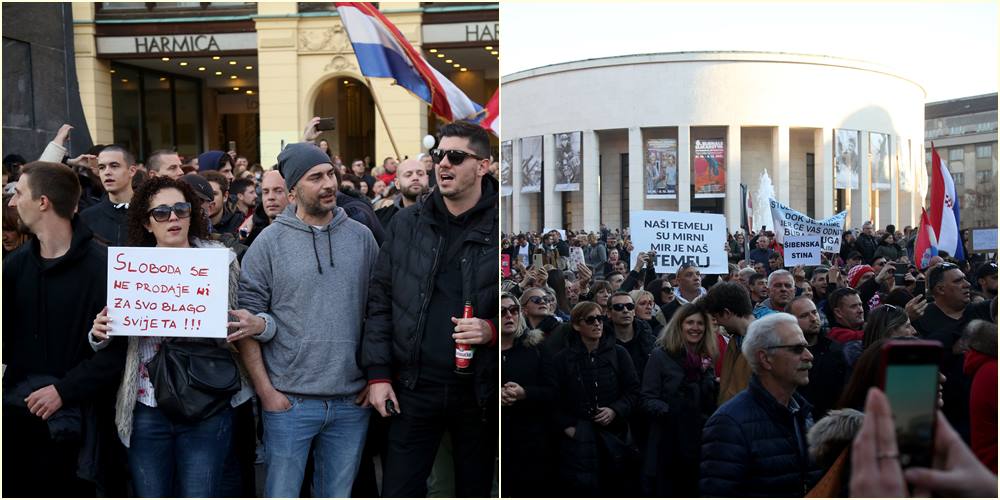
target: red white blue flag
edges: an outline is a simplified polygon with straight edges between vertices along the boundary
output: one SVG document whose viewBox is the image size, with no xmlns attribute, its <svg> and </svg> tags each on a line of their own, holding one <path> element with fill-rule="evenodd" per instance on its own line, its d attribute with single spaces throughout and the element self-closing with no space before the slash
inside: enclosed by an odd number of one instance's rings
<svg viewBox="0 0 1000 500">
<path fill-rule="evenodd" d="M 370 78 L 393 78 L 397 83 L 431 106 L 433 112 L 446 121 L 454 121 L 472 117 L 481 111 L 482 107 L 472 101 L 454 84 L 431 66 L 392 23 L 376 8 L 369 2 L 335 2 L 339 15 L 352 43 L 362 74 Z"/>
<path fill-rule="evenodd" d="M 483 118 L 480 124 L 482 127 L 492 132 L 495 136 L 500 137 L 499 126 L 500 123 L 499 118 L 500 109 L 499 102 L 499 87 L 487 104 Z"/>
<path fill-rule="evenodd" d="M 933 227 L 932 227 L 926 211 L 922 210 L 918 234 L 914 250 L 914 260 L 918 268 L 922 270 L 928 267 L 931 258 L 938 255 L 937 241 Z"/>
<path fill-rule="evenodd" d="M 928 214 L 931 225 L 937 238 L 937 247 L 939 251 L 944 251 L 958 260 L 965 260 L 960 231 L 960 205 L 953 179 L 946 165 L 934 148 L 932 143 L 932 159 L 930 197 L 930 210 Z"/>
</svg>

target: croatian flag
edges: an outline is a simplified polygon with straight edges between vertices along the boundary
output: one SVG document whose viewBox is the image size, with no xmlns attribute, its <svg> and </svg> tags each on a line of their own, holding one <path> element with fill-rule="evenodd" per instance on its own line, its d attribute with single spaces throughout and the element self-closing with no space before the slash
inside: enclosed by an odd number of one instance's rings
<svg viewBox="0 0 1000 500">
<path fill-rule="evenodd" d="M 499 114 L 500 110 L 499 103 L 499 88 L 497 90 L 487 104 L 483 118 L 479 125 L 488 130 L 498 137 L 500 136 L 499 129 Z"/>
<path fill-rule="evenodd" d="M 965 259 L 960 232 L 960 210 L 959 201 L 952 177 L 946 165 L 934 148 L 932 143 L 932 159 L 929 220 L 937 238 L 938 250 L 946 252 L 957 260 L 961 261 Z"/>
<path fill-rule="evenodd" d="M 925 269 L 929 264 L 931 257 L 938 255 L 938 244 L 933 227 L 932 227 L 926 211 L 922 210 L 921 219 L 919 227 L 919 231 L 915 245 L 914 252 L 914 261 L 920 270 Z"/>
<path fill-rule="evenodd" d="M 362 74 L 370 78 L 393 78 L 397 83 L 431 106 L 433 112 L 449 122 L 471 117 L 480 112 L 483 108 L 472 101 L 449 80 L 432 67 L 401 33 L 379 10 L 369 3 L 334 2 L 353 46 Z"/>
</svg>

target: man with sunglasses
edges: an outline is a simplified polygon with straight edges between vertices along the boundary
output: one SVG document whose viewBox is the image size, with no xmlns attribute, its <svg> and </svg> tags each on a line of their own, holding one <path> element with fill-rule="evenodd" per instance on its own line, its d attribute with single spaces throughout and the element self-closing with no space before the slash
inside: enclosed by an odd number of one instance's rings
<svg viewBox="0 0 1000 500">
<path fill-rule="evenodd" d="M 3 364 L 3 492 L 5 496 L 58 497 L 95 496 L 95 484 L 77 477 L 78 457 L 97 457 L 96 429 L 114 434 L 112 410 L 116 386 L 124 368 L 126 343 L 119 342 L 95 353 L 86 340 L 94 318 L 106 305 L 107 249 L 95 240 L 90 229 L 75 214 L 81 189 L 76 173 L 61 164 L 46 162 L 33 162 L 25 165 L 8 206 L 16 207 L 22 224 L 36 237 L 7 256 L 3 268 Z M 97 422 L 96 426 L 72 427 L 84 411 Z M 115 445 L 101 440 L 101 461 L 111 456 L 106 454 Z M 62 439 L 53 438 L 50 428 L 58 434 L 63 431 Z M 82 443 L 91 443 L 82 451 Z"/>
<path fill-rule="evenodd" d="M 430 152 L 435 165 L 436 186 L 425 199 L 398 212 L 391 220 L 371 282 L 361 360 L 368 377 L 370 402 L 383 417 L 390 417 L 382 497 L 425 497 L 428 479 L 444 431 L 451 434 L 455 471 L 455 495 L 461 497 L 489 497 L 497 439 L 496 422 L 492 421 L 499 387 L 496 329 L 498 308 L 498 181 L 488 173 L 490 149 L 486 130 L 463 121 L 441 126 L 439 148 Z M 456 373 L 456 341 L 472 346 L 471 374 Z M 466 305 L 471 306 L 473 317 L 462 317 Z"/>
<path fill-rule="evenodd" d="M 822 472 L 809 455 L 806 434 L 813 423 L 810 404 L 796 389 L 808 384 L 813 358 L 796 317 L 780 311 L 756 320 L 749 327 L 741 349 L 753 372 L 748 388 L 718 408 L 703 428 L 701 464 L 700 495 L 714 497 L 800 497 L 805 495 L 819 479 Z"/>
<path fill-rule="evenodd" d="M 632 298 L 627 292 L 620 291 L 613 294 L 609 299 L 609 315 L 617 343 L 626 349 L 631 357 L 641 383 L 646 363 L 655 343 L 655 338 L 647 322 L 638 319 L 635 313 L 635 305 Z"/>
<path fill-rule="evenodd" d="M 970 378 L 963 372 L 964 352 L 954 353 L 953 346 L 960 339 L 967 324 L 976 319 L 992 321 L 989 311 L 989 302 L 984 301 L 977 304 L 971 304 L 970 284 L 959 266 L 950 262 L 944 262 L 931 268 L 927 273 L 927 292 L 934 300 L 926 308 L 923 315 L 911 323 L 921 339 L 941 341 L 947 354 L 940 368 L 946 379 L 943 389 L 944 405 L 942 409 L 948 419 L 966 442 L 970 442 L 969 414 Z"/>
</svg>

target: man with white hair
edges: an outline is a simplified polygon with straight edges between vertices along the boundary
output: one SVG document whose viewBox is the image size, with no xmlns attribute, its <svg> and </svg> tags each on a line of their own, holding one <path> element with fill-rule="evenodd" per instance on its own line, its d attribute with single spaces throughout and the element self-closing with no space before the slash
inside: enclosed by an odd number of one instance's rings
<svg viewBox="0 0 1000 500">
<path fill-rule="evenodd" d="M 742 352 L 753 372 L 749 387 L 718 408 L 703 428 L 701 462 L 700 495 L 714 497 L 757 496 L 780 497 L 800 497 L 805 495 L 819 479 L 822 471 L 810 458 L 806 434 L 813 422 L 810 403 L 795 391 L 809 383 L 809 370 L 814 360 L 796 317 L 777 311 L 751 323 L 742 344 Z"/>
<path fill-rule="evenodd" d="M 756 319 L 779 311 L 783 311 L 787 305 L 795 295 L 795 288 L 794 279 L 791 273 L 783 268 L 770 273 L 767 280 L 768 297 L 755 307 L 753 313 Z"/>
</svg>

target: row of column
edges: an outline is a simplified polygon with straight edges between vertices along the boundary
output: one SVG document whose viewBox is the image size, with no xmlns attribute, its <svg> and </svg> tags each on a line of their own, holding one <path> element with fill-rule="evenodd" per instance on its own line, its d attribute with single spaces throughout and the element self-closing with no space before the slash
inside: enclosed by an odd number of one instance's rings
<svg viewBox="0 0 1000 500">
<path fill-rule="evenodd" d="M 726 183 L 725 214 L 730 231 L 740 228 L 741 207 L 740 182 L 746 183 L 751 190 L 756 191 L 757 179 L 743 179 L 741 160 L 741 125 L 729 125 L 726 134 Z M 597 229 L 600 223 L 599 158 L 601 153 L 599 130 L 583 130 L 582 135 L 583 161 L 583 228 L 589 230 Z M 825 218 L 833 215 L 833 133 L 831 128 L 813 129 L 813 150 L 815 154 L 815 192 L 818 205 L 817 218 Z M 543 181 L 544 203 L 542 208 L 545 227 L 562 228 L 565 224 L 561 219 L 562 197 L 555 192 L 555 147 L 553 134 L 545 134 L 543 138 Z M 774 184 L 777 200 L 789 205 L 790 190 L 789 185 L 790 176 L 789 161 L 790 129 L 786 126 L 772 127 L 772 161 L 767 170 Z M 642 128 L 632 126 L 628 129 L 629 179 L 629 211 L 644 210 L 645 193 L 644 184 L 644 163 L 645 154 Z M 512 214 L 510 221 L 515 232 L 542 229 L 534 227 L 526 197 L 539 195 L 535 193 L 521 194 L 520 157 L 519 140 L 515 139 L 513 146 L 512 199 L 510 203 Z M 678 211 L 691 210 L 691 182 L 692 168 L 691 145 L 691 126 L 677 126 L 678 152 Z M 895 175 L 893 176 L 893 220 L 897 219 Z M 867 178 L 869 168 L 866 162 L 862 162 L 861 178 Z M 863 206 L 869 206 L 867 190 L 861 189 Z M 863 134 L 862 151 L 867 151 L 867 134 Z M 860 218 L 861 207 L 852 207 L 852 216 L 856 210 Z M 805 213 L 807 207 L 792 207 Z"/>
</svg>

